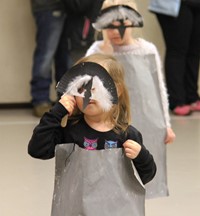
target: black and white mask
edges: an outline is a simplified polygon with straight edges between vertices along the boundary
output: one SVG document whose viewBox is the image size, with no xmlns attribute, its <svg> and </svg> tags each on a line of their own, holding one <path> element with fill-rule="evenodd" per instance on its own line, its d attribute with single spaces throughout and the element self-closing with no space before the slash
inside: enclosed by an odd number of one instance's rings
<svg viewBox="0 0 200 216">
<path fill-rule="evenodd" d="M 120 34 L 121 38 L 123 38 L 126 28 L 132 27 L 143 27 L 143 20 L 141 15 L 134 9 L 126 5 L 116 5 L 103 9 L 101 12 L 101 13 L 98 18 L 97 18 L 95 23 L 93 23 L 93 27 L 97 30 L 101 30 L 110 28 L 114 29 L 118 29 Z M 124 21 L 126 20 L 130 20 L 131 24 L 129 25 L 124 25 Z M 115 21 L 119 21 L 120 23 L 120 25 L 116 26 L 112 24 Z"/>
<path fill-rule="evenodd" d="M 68 71 L 64 74 L 57 86 L 57 92 L 61 95 L 66 94 L 70 94 L 70 95 L 83 97 L 83 110 L 87 106 L 90 100 L 97 100 L 100 105 L 104 111 L 109 111 L 113 104 L 118 104 L 118 99 L 117 92 L 115 84 L 113 80 L 105 68 L 98 64 L 93 62 L 84 62 L 78 64 L 74 66 Z"/>
</svg>

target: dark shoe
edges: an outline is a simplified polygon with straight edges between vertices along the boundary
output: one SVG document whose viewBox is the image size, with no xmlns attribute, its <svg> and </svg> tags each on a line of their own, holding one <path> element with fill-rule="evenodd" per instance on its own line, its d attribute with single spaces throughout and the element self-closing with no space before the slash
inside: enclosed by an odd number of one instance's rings
<svg viewBox="0 0 200 216">
<path fill-rule="evenodd" d="M 181 105 L 183 106 L 178 106 L 176 107 L 172 110 L 173 114 L 181 116 L 186 116 L 191 114 L 191 109 L 190 105 Z"/>
<path fill-rule="evenodd" d="M 43 116 L 45 112 L 47 112 L 51 109 L 52 105 L 49 103 L 40 103 L 42 104 L 35 105 L 33 108 L 33 114 L 37 117 L 42 117 Z"/>
</svg>

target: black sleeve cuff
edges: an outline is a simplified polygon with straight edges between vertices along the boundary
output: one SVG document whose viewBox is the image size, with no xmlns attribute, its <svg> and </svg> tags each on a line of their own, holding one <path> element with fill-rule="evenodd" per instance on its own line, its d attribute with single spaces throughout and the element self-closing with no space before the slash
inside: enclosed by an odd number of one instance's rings
<svg viewBox="0 0 200 216">
<path fill-rule="evenodd" d="M 50 112 L 57 116 L 57 117 L 62 118 L 69 113 L 68 112 L 66 109 L 61 103 L 57 102 L 51 109 Z"/>
<path fill-rule="evenodd" d="M 138 155 L 134 160 L 133 158 L 133 162 L 139 163 L 137 164 L 144 163 L 145 162 L 147 157 L 148 157 L 148 153 L 145 147 L 142 146 L 141 150 Z"/>
</svg>

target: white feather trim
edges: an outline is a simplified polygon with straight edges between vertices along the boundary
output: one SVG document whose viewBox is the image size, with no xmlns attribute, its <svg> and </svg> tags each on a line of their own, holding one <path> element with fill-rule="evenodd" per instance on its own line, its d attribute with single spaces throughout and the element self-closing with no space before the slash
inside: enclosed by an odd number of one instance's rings
<svg viewBox="0 0 200 216">
<path fill-rule="evenodd" d="M 109 111 L 111 109 L 112 105 L 112 96 L 109 91 L 105 88 L 102 82 L 99 78 L 98 76 L 94 76 L 93 78 L 93 82 L 92 89 L 93 87 L 94 91 L 92 91 L 92 94 L 91 99 L 98 101 L 100 105 L 103 109 L 105 111 Z"/>
<path fill-rule="evenodd" d="M 104 111 L 108 111 L 111 109 L 112 105 L 112 96 L 109 91 L 105 88 L 102 82 L 97 75 L 93 77 L 92 89 L 94 89 L 91 93 L 92 95 L 90 99 L 97 100 Z M 65 94 L 68 94 L 81 97 L 84 97 L 84 92 L 81 93 L 81 94 L 77 91 L 85 84 L 86 84 L 91 80 L 92 76 L 88 75 L 80 76 L 82 75 L 75 77 L 76 78 L 69 83 L 67 88 Z"/>
<path fill-rule="evenodd" d="M 76 78 L 69 83 L 67 88 L 65 94 L 68 94 L 76 96 L 84 97 L 84 92 L 81 93 L 81 95 L 78 91 L 83 85 L 88 83 L 89 80 L 91 80 L 92 76 L 88 75 L 80 76 L 82 75 L 75 77 Z"/>
<path fill-rule="evenodd" d="M 141 23 L 143 23 L 142 17 L 137 14 L 137 13 L 130 9 L 126 8 L 125 8 L 122 6 L 120 6 L 120 7 L 112 9 L 112 10 L 105 13 L 98 17 L 95 23 L 93 23 L 93 27 L 97 30 L 101 30 L 113 22 L 113 21 L 122 19 L 123 20 L 128 19 L 132 22 L 134 26 L 140 26 Z"/>
</svg>

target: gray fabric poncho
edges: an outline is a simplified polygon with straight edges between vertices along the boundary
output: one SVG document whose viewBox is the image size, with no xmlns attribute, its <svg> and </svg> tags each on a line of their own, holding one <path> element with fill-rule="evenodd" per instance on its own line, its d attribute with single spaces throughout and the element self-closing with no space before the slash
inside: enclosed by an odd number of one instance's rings
<svg viewBox="0 0 200 216">
<path fill-rule="evenodd" d="M 100 150 L 96 151 L 89 151 L 81 148 L 77 145 L 71 144 L 62 144 L 56 146 L 56 153 L 55 157 L 56 161 L 55 184 L 51 216 L 120 216 L 124 215 L 129 216 L 145 216 L 145 210 L 144 203 L 145 197 L 145 190 L 137 173 L 137 172 L 130 159 L 124 156 L 122 148 Z"/>
</svg>

